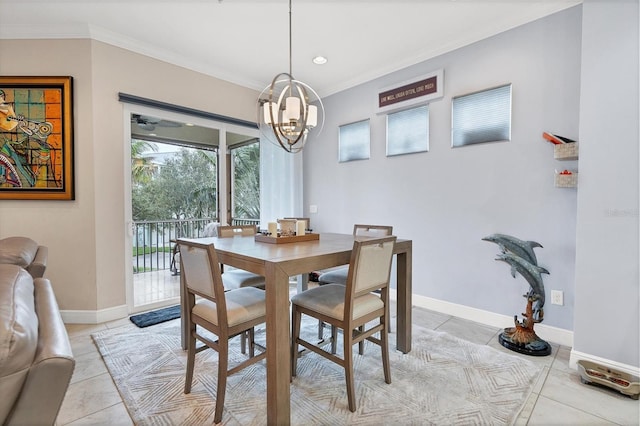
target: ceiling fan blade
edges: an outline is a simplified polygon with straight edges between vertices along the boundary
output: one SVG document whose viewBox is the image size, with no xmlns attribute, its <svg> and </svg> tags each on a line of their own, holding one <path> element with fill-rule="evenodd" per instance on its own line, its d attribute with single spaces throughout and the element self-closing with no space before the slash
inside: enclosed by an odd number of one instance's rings
<svg viewBox="0 0 640 426">
<path fill-rule="evenodd" d="M 155 125 L 151 123 L 138 122 L 137 124 L 139 128 L 143 129 L 144 130 L 151 131 L 155 130 Z"/>
<path fill-rule="evenodd" d="M 166 120 L 160 120 L 156 123 L 153 123 L 163 127 L 180 127 L 183 125 L 182 124 L 177 122 Z"/>
</svg>

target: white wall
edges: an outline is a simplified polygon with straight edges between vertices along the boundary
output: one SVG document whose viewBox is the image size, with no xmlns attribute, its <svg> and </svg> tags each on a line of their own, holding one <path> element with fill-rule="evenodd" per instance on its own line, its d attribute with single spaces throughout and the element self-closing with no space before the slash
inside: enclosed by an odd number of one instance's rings
<svg viewBox="0 0 640 426">
<path fill-rule="evenodd" d="M 305 214 L 310 216 L 313 228 L 322 231 L 351 232 L 354 223 L 392 224 L 397 237 L 413 239 L 413 294 L 504 315 L 504 327 L 513 325 L 512 317 L 524 311 L 526 300 L 522 296 L 530 287 L 520 275 L 514 280 L 506 263 L 493 261 L 499 248 L 480 239 L 497 232 L 539 242 L 545 247 L 536 251 L 540 264 L 552 273 L 544 281 L 548 298 L 551 289 L 564 291 L 565 306 L 546 304 L 544 324 L 566 330 L 573 330 L 576 208 L 577 190 L 554 188 L 554 170 L 575 167 L 575 162 L 561 163 L 553 159 L 553 146 L 541 137 L 548 130 L 577 140 L 579 120 L 580 74 L 581 7 L 575 7 L 324 99 L 327 117 L 323 133 L 305 147 Z M 386 158 L 385 153 L 385 116 L 376 115 L 376 97 L 380 89 L 416 78 L 440 68 L 444 69 L 444 98 L 430 103 L 430 152 Z M 512 141 L 451 149 L 450 144 L 451 100 L 453 96 L 505 84 L 513 84 Z M 371 119 L 371 159 L 338 164 L 338 126 L 367 118 Z M 309 205 L 318 205 L 318 214 L 309 214 Z"/>
<path fill-rule="evenodd" d="M 616 2 L 584 1 L 583 10 L 582 63 L 582 93 L 580 105 L 580 188 L 578 196 L 575 333 L 574 351 L 579 353 L 574 358 L 584 358 L 583 353 L 635 366 L 640 365 L 639 352 L 639 290 L 638 211 L 639 196 L 638 153 L 639 131 L 638 127 L 639 107 L 639 15 L 638 0 L 625 0 Z"/>
<path fill-rule="evenodd" d="M 91 124 L 93 120 L 91 64 L 91 43 L 87 40 L 69 40 L 53 42 L 28 40 L 14 41 L 0 40 L 0 75 L 73 76 L 75 181 L 76 187 L 76 201 L 66 201 L 4 200 L 0 202 L 0 237 L 5 237 L 17 235 L 27 236 L 49 247 L 48 262 L 45 277 L 51 280 L 59 304 L 62 309 L 80 309 L 93 310 L 97 308 L 94 187 L 95 179 L 93 163 L 94 150 Z"/>
<path fill-rule="evenodd" d="M 93 314 L 98 318 L 105 317 L 99 313 L 125 309 L 125 278 L 124 163 L 127 157 L 124 141 L 123 106 L 118 100 L 118 91 L 245 120 L 255 120 L 255 102 L 258 92 L 100 42 L 87 40 L 0 40 L 0 75 L 70 75 L 74 77 L 74 142 L 77 192 L 75 201 L 1 201 L 0 206 L 0 238 L 15 235 L 28 236 L 49 247 L 49 261 L 45 277 L 50 278 L 62 311 Z"/>
</svg>

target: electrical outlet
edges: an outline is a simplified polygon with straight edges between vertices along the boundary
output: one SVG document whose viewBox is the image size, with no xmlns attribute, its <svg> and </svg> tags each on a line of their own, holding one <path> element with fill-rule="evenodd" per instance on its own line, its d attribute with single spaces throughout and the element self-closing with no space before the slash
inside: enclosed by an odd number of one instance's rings
<svg viewBox="0 0 640 426">
<path fill-rule="evenodd" d="M 558 290 L 552 290 L 551 293 L 551 304 L 563 306 L 563 292 Z"/>
</svg>

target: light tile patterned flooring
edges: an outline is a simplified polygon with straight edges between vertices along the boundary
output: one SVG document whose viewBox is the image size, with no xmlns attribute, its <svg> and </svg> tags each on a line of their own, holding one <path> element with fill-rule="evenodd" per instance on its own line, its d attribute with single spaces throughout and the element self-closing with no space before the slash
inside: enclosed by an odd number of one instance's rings
<svg viewBox="0 0 640 426">
<path fill-rule="evenodd" d="M 527 359 L 540 365 L 543 369 L 541 376 L 516 423 L 518 425 L 640 425 L 640 402 L 608 389 L 582 384 L 576 371 L 569 369 L 570 348 L 552 344 L 552 355 L 544 357 L 534 357 L 518 354 L 502 347 L 498 341 L 498 334 L 503 330 L 444 314 L 413 307 L 413 322 L 424 327 L 444 331 L 475 343 L 487 345 Z M 131 419 L 90 335 L 94 332 L 117 327 L 136 327 L 126 318 L 121 320 L 95 325 L 68 324 L 67 328 L 77 362 L 71 383 L 57 421 L 57 426 L 68 425 L 133 425 Z M 165 293 L 159 286 L 151 287 L 148 292 L 158 294 Z"/>
<path fill-rule="evenodd" d="M 146 310 L 153 309 L 153 305 L 164 302 L 166 304 L 169 299 L 179 303 L 179 289 L 180 275 L 174 275 L 168 270 L 160 270 L 156 271 L 143 273 L 133 275 L 133 289 L 134 309 L 138 310 L 142 309 Z"/>
</svg>

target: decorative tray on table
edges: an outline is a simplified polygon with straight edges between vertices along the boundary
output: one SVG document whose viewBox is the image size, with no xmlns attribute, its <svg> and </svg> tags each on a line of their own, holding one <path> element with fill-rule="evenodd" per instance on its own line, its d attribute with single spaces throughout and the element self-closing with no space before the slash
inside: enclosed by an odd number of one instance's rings
<svg viewBox="0 0 640 426">
<path fill-rule="evenodd" d="M 319 234 L 309 233 L 305 233 L 304 235 L 296 236 L 298 235 L 290 236 L 282 236 L 276 237 L 269 235 L 265 235 L 260 233 L 255 235 L 255 241 L 275 244 L 288 243 L 301 242 L 308 241 L 319 240 Z"/>
</svg>

